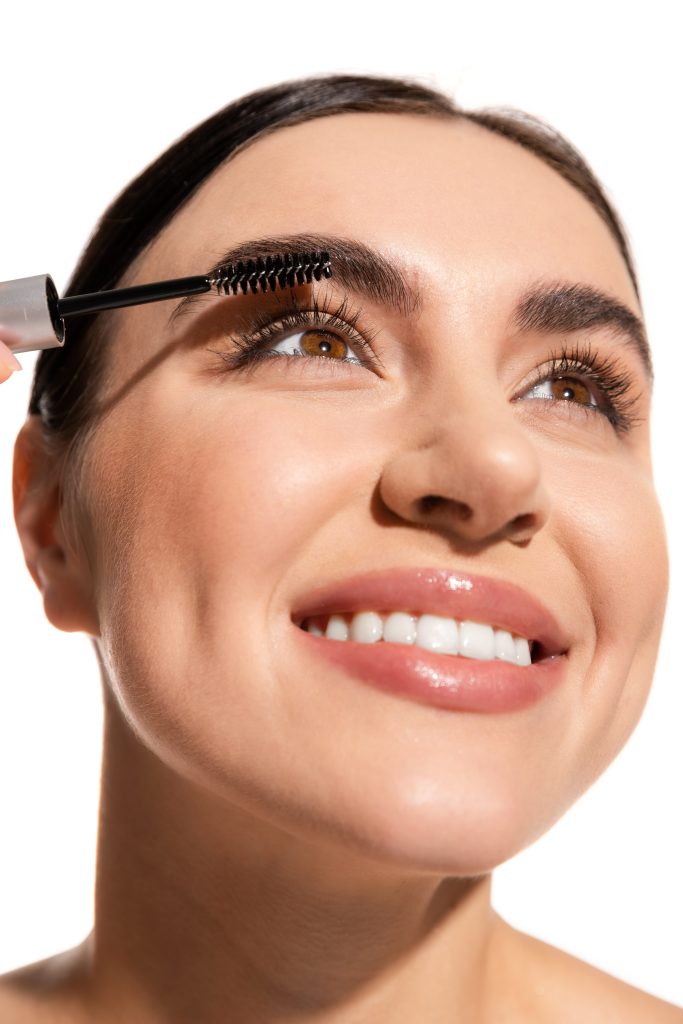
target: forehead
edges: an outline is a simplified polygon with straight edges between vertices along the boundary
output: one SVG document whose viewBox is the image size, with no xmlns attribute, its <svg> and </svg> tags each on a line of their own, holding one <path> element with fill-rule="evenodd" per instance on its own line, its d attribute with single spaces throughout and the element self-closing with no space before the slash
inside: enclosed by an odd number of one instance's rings
<svg viewBox="0 0 683 1024">
<path fill-rule="evenodd" d="M 516 292 L 519 286 L 541 274 L 591 282 L 621 296 L 637 309 L 638 303 L 625 264 L 610 232 L 590 203 L 554 170 L 523 147 L 470 123 L 416 115 L 348 113 L 318 119 L 275 131 L 248 146 L 214 172 L 157 239 L 143 262 L 146 276 L 169 277 L 202 272 L 227 246 L 245 239 L 279 233 L 320 232 L 351 236 L 402 258 L 428 286 L 462 288 L 493 281 Z"/>
</svg>

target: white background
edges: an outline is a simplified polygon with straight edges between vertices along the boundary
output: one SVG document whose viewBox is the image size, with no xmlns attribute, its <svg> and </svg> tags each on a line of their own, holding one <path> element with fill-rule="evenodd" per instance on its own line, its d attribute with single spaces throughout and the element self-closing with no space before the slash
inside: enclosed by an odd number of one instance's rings
<svg viewBox="0 0 683 1024">
<path fill-rule="evenodd" d="M 661 650 L 649 705 L 626 748 L 604 775 L 547 835 L 494 873 L 494 905 L 511 924 L 661 997 L 683 1005 L 683 836 L 680 824 L 683 801 L 683 691 L 679 659 L 683 577 L 681 465 L 681 259 L 682 212 L 679 156 L 683 86 L 674 4 L 571 3 L 421 4 L 174 4 L 15 3 L 1 7 L 0 280 L 51 272 L 60 292 L 96 220 L 117 191 L 180 134 L 225 104 L 257 87 L 323 71 L 407 75 L 446 91 L 465 107 L 508 104 L 541 116 L 558 128 L 585 154 L 624 219 L 633 246 L 656 371 L 653 429 L 653 470 L 668 529 L 672 582 Z M 13 438 L 22 421 L 35 357 L 24 356 L 24 369 L 0 390 L 0 614 L 3 628 L 0 698 L 0 973 L 79 943 L 91 928 L 102 711 L 96 662 L 85 637 L 60 634 L 47 623 L 23 561 L 12 523 L 9 480 Z"/>
</svg>

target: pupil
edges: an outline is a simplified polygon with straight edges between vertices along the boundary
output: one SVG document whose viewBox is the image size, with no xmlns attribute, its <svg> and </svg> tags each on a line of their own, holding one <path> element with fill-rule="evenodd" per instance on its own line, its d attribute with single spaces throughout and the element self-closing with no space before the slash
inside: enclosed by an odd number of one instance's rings
<svg viewBox="0 0 683 1024">
<path fill-rule="evenodd" d="M 331 349 L 331 345 L 329 341 L 324 340 L 320 342 L 319 347 L 322 352 L 329 352 Z"/>
</svg>

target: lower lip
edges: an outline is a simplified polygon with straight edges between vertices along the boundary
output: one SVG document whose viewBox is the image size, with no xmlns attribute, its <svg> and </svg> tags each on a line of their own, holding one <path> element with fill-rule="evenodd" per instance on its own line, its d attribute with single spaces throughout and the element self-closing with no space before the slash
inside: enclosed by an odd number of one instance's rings
<svg viewBox="0 0 683 1024">
<path fill-rule="evenodd" d="M 560 655 L 526 666 L 515 666 L 500 660 L 486 661 L 434 653 L 418 647 L 389 643 L 362 644 L 357 642 L 330 640 L 297 628 L 308 648 L 362 681 L 382 690 L 422 703 L 448 710 L 494 713 L 521 710 L 537 703 L 562 684 L 567 674 L 567 655 Z"/>
</svg>

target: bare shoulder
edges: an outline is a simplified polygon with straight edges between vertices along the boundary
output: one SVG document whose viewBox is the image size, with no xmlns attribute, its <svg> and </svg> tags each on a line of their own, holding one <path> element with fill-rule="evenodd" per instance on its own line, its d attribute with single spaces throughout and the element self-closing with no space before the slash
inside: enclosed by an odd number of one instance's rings
<svg viewBox="0 0 683 1024">
<path fill-rule="evenodd" d="M 81 974 L 87 940 L 78 946 L 44 959 L 18 968 L 0 976 L 0 1024 L 80 1024 L 81 1020 L 76 1011 L 73 995 Z"/>
<path fill-rule="evenodd" d="M 540 1021 L 561 1021 L 565 1024 L 664 1024 L 683 1024 L 683 1009 L 629 984 L 568 953 L 512 928 L 524 956 L 526 981 L 528 997 L 526 1009 L 530 1019 Z"/>
</svg>

